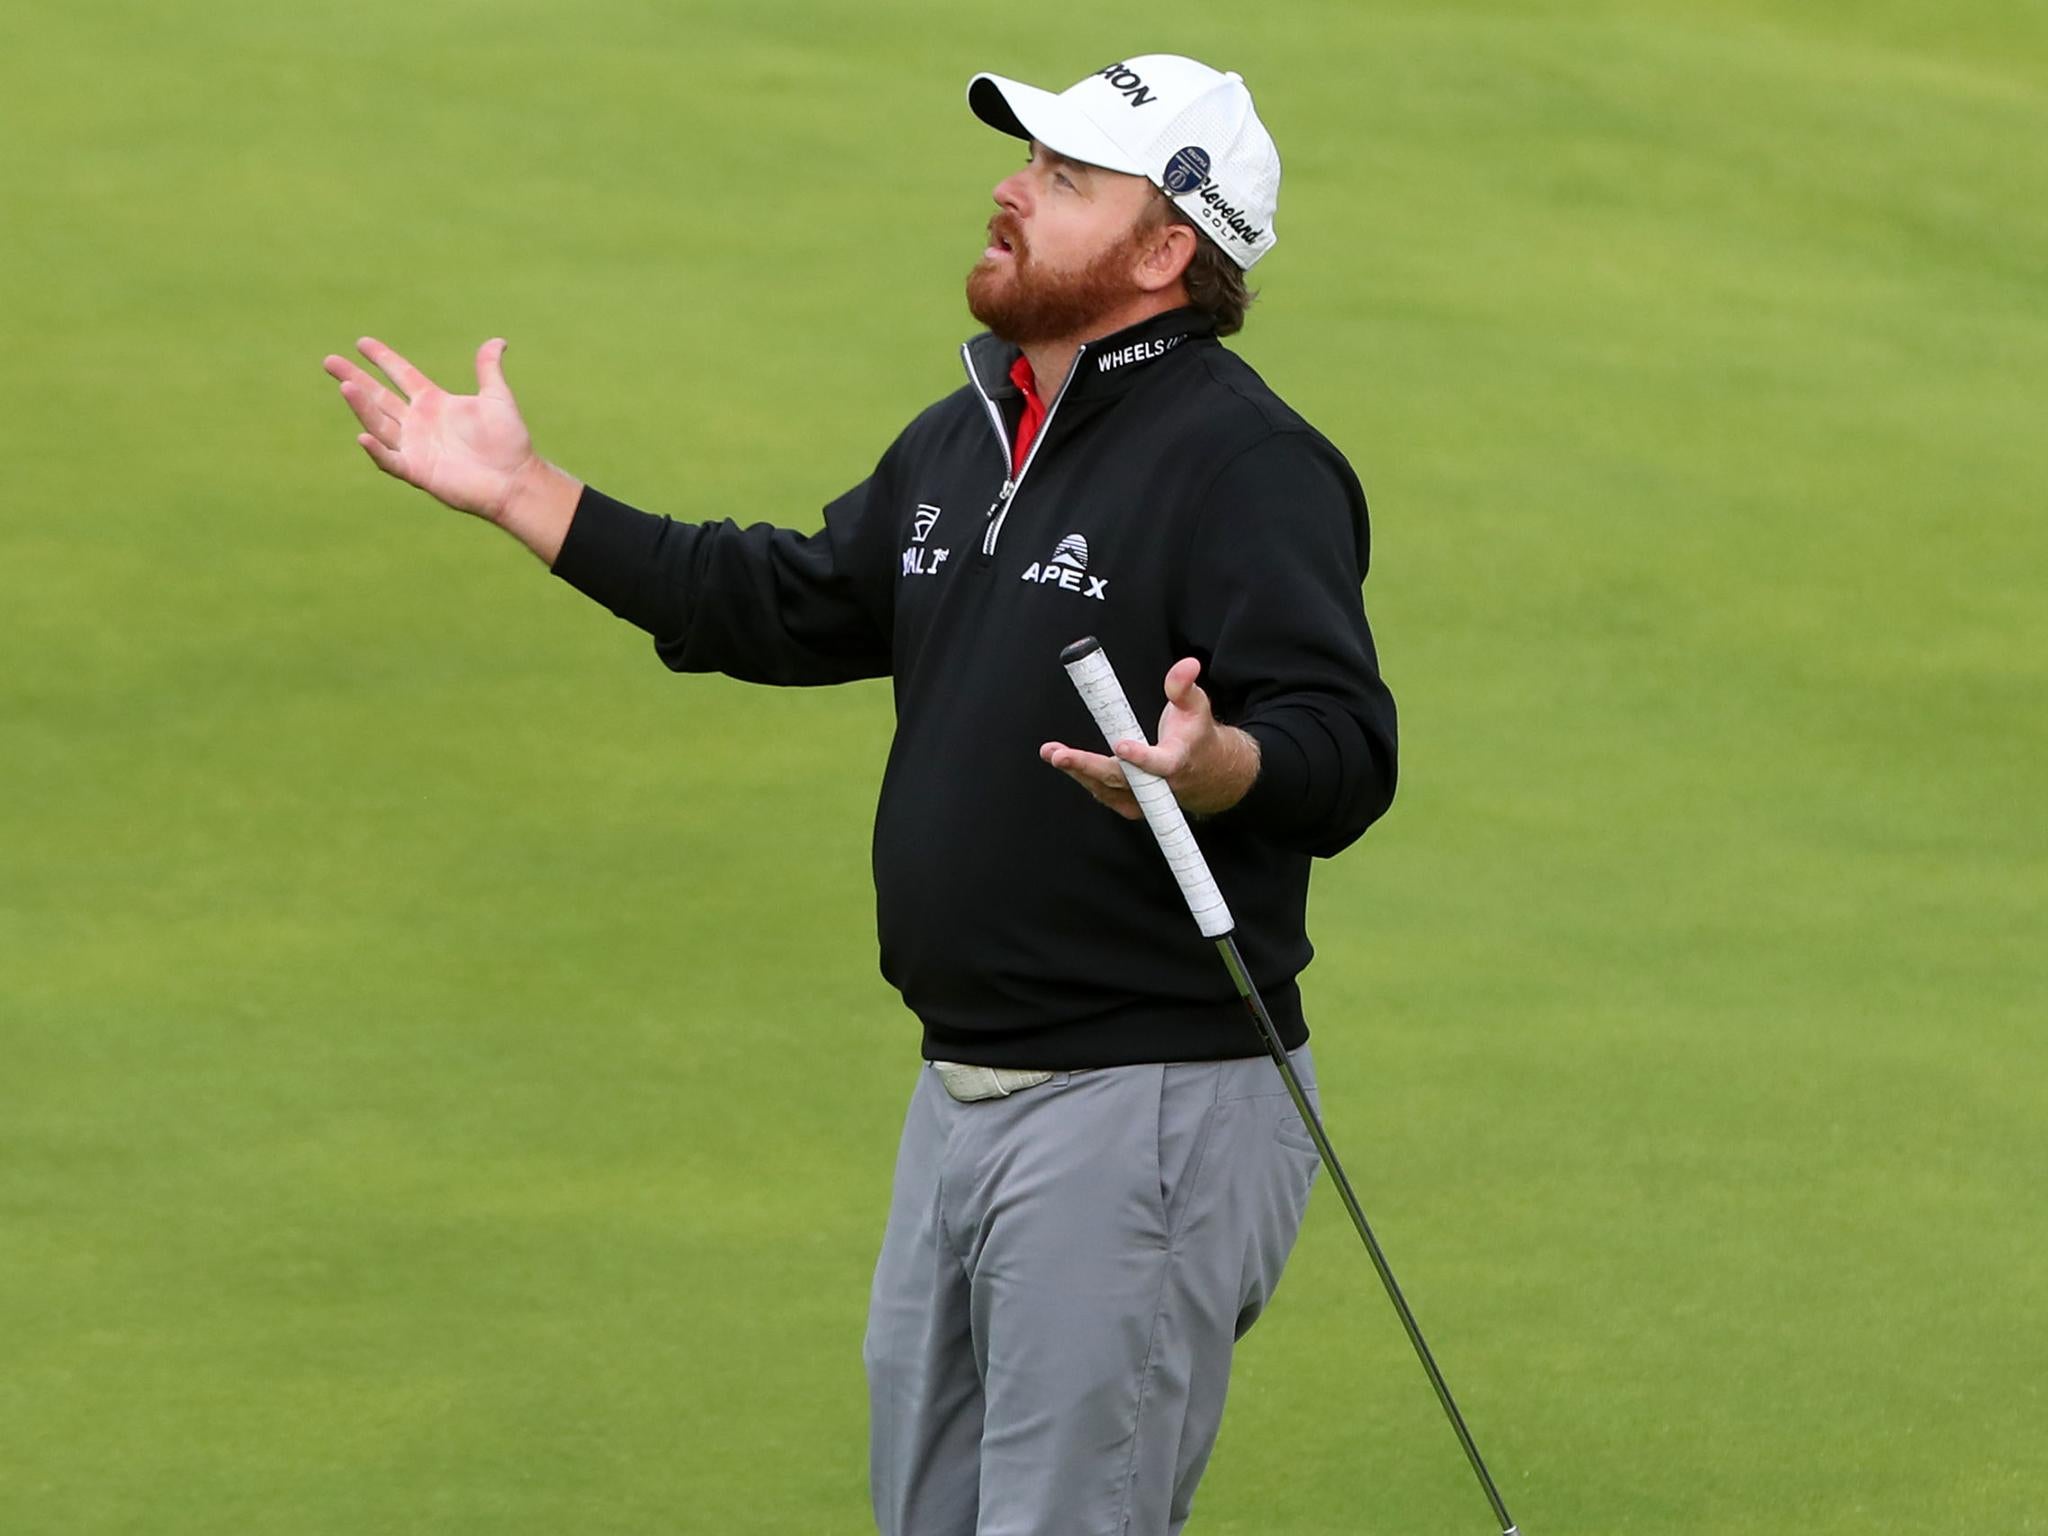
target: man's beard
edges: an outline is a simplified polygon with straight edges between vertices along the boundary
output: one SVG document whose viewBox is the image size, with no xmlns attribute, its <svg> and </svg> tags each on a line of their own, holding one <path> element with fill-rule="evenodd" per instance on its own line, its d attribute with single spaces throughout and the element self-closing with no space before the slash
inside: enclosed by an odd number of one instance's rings
<svg viewBox="0 0 2048 1536">
<path fill-rule="evenodd" d="M 1078 271 L 1049 271 L 1038 264 L 1024 244 L 1022 232 L 1013 216 L 1004 211 L 990 220 L 991 244 L 999 237 L 1008 241 L 1012 253 L 1008 264 L 984 257 L 967 276 L 966 289 L 970 312 L 1001 340 L 1019 346 L 1061 340 L 1083 334 L 1125 302 L 1135 289 L 1129 272 L 1136 233 L 1113 243 Z"/>
</svg>

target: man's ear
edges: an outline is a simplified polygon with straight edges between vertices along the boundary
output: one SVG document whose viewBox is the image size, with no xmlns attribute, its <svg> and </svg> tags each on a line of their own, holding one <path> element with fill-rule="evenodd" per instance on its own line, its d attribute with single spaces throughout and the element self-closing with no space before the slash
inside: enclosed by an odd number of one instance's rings
<svg viewBox="0 0 2048 1536">
<path fill-rule="evenodd" d="M 1171 220 L 1150 232 L 1141 248 L 1136 274 L 1137 283 L 1145 292 L 1159 292 L 1180 280 L 1195 254 L 1197 237 L 1195 229 L 1183 223 Z"/>
</svg>

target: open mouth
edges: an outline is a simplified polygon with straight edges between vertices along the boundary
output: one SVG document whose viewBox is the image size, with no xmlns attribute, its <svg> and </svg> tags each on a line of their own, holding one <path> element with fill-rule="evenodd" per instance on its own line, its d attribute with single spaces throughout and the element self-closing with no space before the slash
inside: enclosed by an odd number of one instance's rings
<svg viewBox="0 0 2048 1536">
<path fill-rule="evenodd" d="M 985 257 L 991 259 L 1014 259 L 1017 247 L 1010 237 L 991 225 L 989 232 L 989 241 L 984 252 Z"/>
</svg>

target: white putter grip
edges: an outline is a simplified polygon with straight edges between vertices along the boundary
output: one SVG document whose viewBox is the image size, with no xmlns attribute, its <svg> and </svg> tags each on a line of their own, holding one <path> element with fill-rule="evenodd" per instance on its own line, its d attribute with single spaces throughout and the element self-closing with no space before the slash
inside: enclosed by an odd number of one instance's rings
<svg viewBox="0 0 2048 1536">
<path fill-rule="evenodd" d="M 1118 761 L 1191 912 L 1205 938 L 1217 939 L 1234 931 L 1234 922 L 1180 807 L 1164 780 L 1122 759 Z M 1112 751 L 1117 741 L 1126 739 L 1149 740 L 1136 718 L 1104 650 L 1094 641 L 1081 641 L 1063 651 L 1063 664 Z"/>
</svg>

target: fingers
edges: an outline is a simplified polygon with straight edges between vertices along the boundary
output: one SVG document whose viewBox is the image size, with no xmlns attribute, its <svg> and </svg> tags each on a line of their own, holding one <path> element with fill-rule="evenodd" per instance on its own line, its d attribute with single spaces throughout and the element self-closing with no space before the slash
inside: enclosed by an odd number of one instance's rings
<svg viewBox="0 0 2048 1536">
<path fill-rule="evenodd" d="M 1201 670 L 1199 659 L 1188 657 L 1176 662 L 1166 675 L 1163 685 L 1168 707 L 1162 714 L 1159 734 L 1163 743 L 1170 735 L 1178 735 L 1190 727 L 1199 730 L 1205 729 L 1213 718 L 1208 695 L 1196 684 Z M 1182 715 L 1195 718 L 1177 723 L 1174 718 L 1177 711 Z"/>
<path fill-rule="evenodd" d="M 1169 744 L 1151 745 L 1132 738 L 1116 743 L 1116 757 L 1158 777 L 1170 779 L 1184 768 L 1189 758 L 1186 744 Z"/>
<path fill-rule="evenodd" d="M 375 338 L 363 337 L 358 340 L 358 349 L 382 370 L 410 400 L 424 391 L 436 388 L 432 381 L 400 354 Z"/>
<path fill-rule="evenodd" d="M 399 448 L 405 404 L 356 370 L 357 377 L 344 380 L 340 386 L 340 393 L 365 429 L 393 449 Z"/>
<path fill-rule="evenodd" d="M 358 435 L 357 441 L 382 471 L 400 479 L 406 479 L 402 464 L 402 456 L 394 449 L 385 445 L 376 437 L 368 433 Z"/>
<path fill-rule="evenodd" d="M 1047 742 L 1040 749 L 1041 760 L 1071 776 L 1092 782 L 1104 788 L 1129 787 L 1115 758 L 1072 748 L 1057 742 Z"/>
<path fill-rule="evenodd" d="M 323 362 L 323 369 L 340 383 L 344 398 L 350 398 L 352 385 L 355 397 L 373 403 L 382 413 L 397 417 L 402 416 L 406 403 L 371 375 L 348 359 L 330 354 Z"/>
<path fill-rule="evenodd" d="M 511 402 L 513 398 L 502 369 L 502 357 L 509 343 L 504 338 L 495 338 L 484 343 L 476 354 L 476 370 L 479 395 Z"/>
<path fill-rule="evenodd" d="M 408 408 L 405 402 L 353 362 L 337 355 L 330 355 L 323 360 L 323 370 L 339 382 L 339 392 L 364 428 L 389 448 L 397 449 L 404 414 Z"/>
<path fill-rule="evenodd" d="M 1136 819 L 1142 814 L 1116 759 L 1098 754 L 1080 751 L 1056 742 L 1047 742 L 1040 747 L 1041 760 L 1058 769 L 1086 789 L 1093 798 L 1129 819 Z"/>
<path fill-rule="evenodd" d="M 372 382 L 367 374 L 353 361 L 339 355 L 329 354 L 322 361 L 323 370 L 339 382 L 346 382 L 353 380 Z"/>
</svg>

